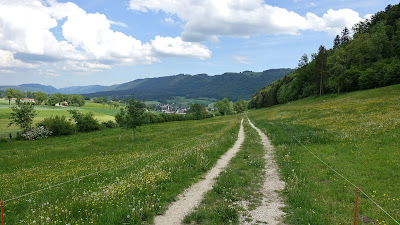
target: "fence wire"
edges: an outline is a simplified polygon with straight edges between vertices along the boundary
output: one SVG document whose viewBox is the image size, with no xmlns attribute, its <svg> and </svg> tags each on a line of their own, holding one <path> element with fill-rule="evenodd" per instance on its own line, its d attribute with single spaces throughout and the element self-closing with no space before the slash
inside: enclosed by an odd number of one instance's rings
<svg viewBox="0 0 400 225">
<path fill-rule="evenodd" d="M 356 188 L 359 188 L 359 187 L 349 180 L 336 170 L 329 165 L 316 155 L 310 150 L 294 136 L 292 137 L 303 147 L 312 155 L 316 158 L 326 166 L 334 172 L 341 177 L 346 181 Z M 365 196 L 381 210 L 388 216 L 396 223 L 399 225 L 400 225 L 400 223 L 384 209 L 370 197 L 360 188 L 359 190 Z"/>
</svg>

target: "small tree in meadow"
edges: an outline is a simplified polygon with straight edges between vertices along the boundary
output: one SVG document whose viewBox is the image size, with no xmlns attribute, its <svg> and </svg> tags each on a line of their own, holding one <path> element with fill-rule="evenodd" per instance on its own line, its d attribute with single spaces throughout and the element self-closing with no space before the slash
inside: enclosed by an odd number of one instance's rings
<svg viewBox="0 0 400 225">
<path fill-rule="evenodd" d="M 234 114 L 233 105 L 233 103 L 226 98 L 224 98 L 224 99 L 215 103 L 215 107 L 220 115 L 230 115 Z"/>
<path fill-rule="evenodd" d="M 200 120 L 206 118 L 207 114 L 208 114 L 204 106 L 198 103 L 193 103 L 187 111 L 188 114 L 194 115 L 196 119 Z"/>
<path fill-rule="evenodd" d="M 88 132 L 98 130 L 100 129 L 100 125 L 99 123 L 94 117 L 93 113 L 89 113 L 83 114 L 79 112 L 76 110 L 68 110 L 70 114 L 71 114 L 73 119 L 76 123 L 77 130 L 80 132 Z"/>
<path fill-rule="evenodd" d="M 11 113 L 10 122 L 8 125 L 8 127 L 14 124 L 15 124 L 21 128 L 25 132 L 31 129 L 33 120 L 37 113 L 34 109 L 34 105 L 29 103 L 24 103 L 18 105 L 11 108 L 13 112 Z"/>
<path fill-rule="evenodd" d="M 234 108 L 237 113 L 242 113 L 247 110 L 247 107 L 248 105 L 246 101 L 242 99 L 240 99 L 235 103 Z"/>
<path fill-rule="evenodd" d="M 119 126 L 122 127 L 132 129 L 132 141 L 134 141 L 135 135 L 135 129 L 140 126 L 144 123 L 143 116 L 145 112 L 145 105 L 141 100 L 135 99 L 133 95 L 132 94 L 132 98 L 128 100 L 127 105 L 125 109 L 121 108 L 120 114 L 119 112 L 115 117 L 115 119 Z"/>
</svg>

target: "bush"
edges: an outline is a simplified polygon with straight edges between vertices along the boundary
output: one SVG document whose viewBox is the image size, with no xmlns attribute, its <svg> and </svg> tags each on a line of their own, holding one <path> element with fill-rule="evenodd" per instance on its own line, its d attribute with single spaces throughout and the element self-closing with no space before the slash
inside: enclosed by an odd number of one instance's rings
<svg viewBox="0 0 400 225">
<path fill-rule="evenodd" d="M 72 114 L 72 118 L 75 120 L 77 129 L 80 132 L 86 132 L 98 130 L 100 129 L 100 125 L 98 121 L 94 118 L 92 113 L 83 114 L 79 112 L 76 110 L 70 110 L 68 111 Z"/>
<path fill-rule="evenodd" d="M 22 133 L 21 135 L 23 138 L 24 139 L 29 140 L 33 140 L 37 139 L 44 138 L 51 136 L 52 132 L 50 129 L 46 128 L 43 126 L 39 126 L 39 127 L 31 129 Z"/>
<path fill-rule="evenodd" d="M 55 115 L 57 116 L 53 117 L 46 118 L 37 125 L 39 126 L 43 126 L 51 130 L 52 131 L 52 135 L 55 136 L 66 135 L 71 134 L 75 132 L 75 127 L 71 122 L 67 120 L 65 116 L 61 116 Z"/>
<path fill-rule="evenodd" d="M 103 127 L 109 128 L 113 128 L 117 126 L 117 125 L 114 121 L 110 120 L 107 121 L 105 121 L 101 123 L 105 126 Z"/>
</svg>

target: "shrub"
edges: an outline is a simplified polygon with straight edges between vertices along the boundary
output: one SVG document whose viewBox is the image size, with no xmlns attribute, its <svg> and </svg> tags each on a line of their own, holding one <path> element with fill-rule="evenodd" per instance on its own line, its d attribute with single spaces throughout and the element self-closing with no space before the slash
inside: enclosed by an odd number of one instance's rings
<svg viewBox="0 0 400 225">
<path fill-rule="evenodd" d="M 101 123 L 105 126 L 103 127 L 109 128 L 113 128 L 117 126 L 117 125 L 114 121 L 110 120 L 107 121 L 105 121 Z"/>
<path fill-rule="evenodd" d="M 52 135 L 55 136 L 66 135 L 71 134 L 75 132 L 75 127 L 71 122 L 67 120 L 65 116 L 61 116 L 55 115 L 57 116 L 53 117 L 46 118 L 37 125 L 39 126 L 43 126 L 51 130 L 52 131 Z"/>
<path fill-rule="evenodd" d="M 76 110 L 70 110 L 68 111 L 72 114 L 72 118 L 75 120 L 77 129 L 80 132 L 86 132 L 98 130 L 100 129 L 100 125 L 98 121 L 94 118 L 92 113 L 83 114 L 79 112 Z"/>
<path fill-rule="evenodd" d="M 41 126 L 34 128 L 24 132 L 21 135 L 24 139 L 29 140 L 33 140 L 37 139 L 44 138 L 51 136 L 52 132 L 50 129 L 44 127 L 44 126 Z"/>
</svg>

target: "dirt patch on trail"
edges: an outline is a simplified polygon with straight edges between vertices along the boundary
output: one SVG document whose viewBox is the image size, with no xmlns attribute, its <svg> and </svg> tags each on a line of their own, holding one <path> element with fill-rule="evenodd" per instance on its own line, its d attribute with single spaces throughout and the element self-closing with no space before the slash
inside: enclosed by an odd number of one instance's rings
<svg viewBox="0 0 400 225">
<path fill-rule="evenodd" d="M 283 190 L 286 184 L 279 178 L 278 167 L 274 159 L 274 148 L 270 142 L 267 136 L 259 129 L 252 124 L 250 120 L 248 120 L 250 125 L 257 131 L 260 136 L 263 145 L 266 152 L 264 156 L 266 163 L 264 181 L 264 183 L 261 191 L 263 195 L 261 206 L 257 207 L 256 209 L 251 211 L 247 210 L 248 215 L 247 218 L 251 217 L 252 221 L 250 222 L 245 221 L 246 218 L 242 217 L 241 220 L 241 224 L 267 224 L 272 225 L 279 224 L 283 224 L 283 218 L 285 214 L 281 209 L 285 205 L 282 199 L 277 192 Z M 245 209 L 247 209 L 248 202 L 241 202 Z"/>
<path fill-rule="evenodd" d="M 242 119 L 237 141 L 232 148 L 227 151 L 217 162 L 215 166 L 208 172 L 204 179 L 193 185 L 189 188 L 184 191 L 184 193 L 178 196 L 178 200 L 170 205 L 168 209 L 164 215 L 156 216 L 154 222 L 158 225 L 171 225 L 180 224 L 186 215 L 192 211 L 195 207 L 199 205 L 205 194 L 207 191 L 211 190 L 216 181 L 215 178 L 225 169 L 229 162 L 236 154 L 239 150 L 245 138 L 243 126 L 243 119 Z"/>
</svg>

